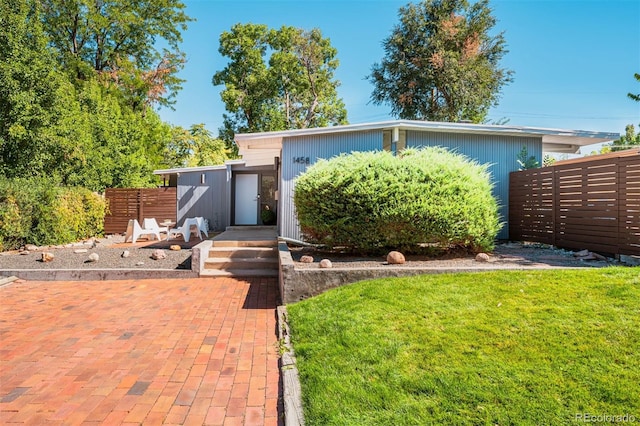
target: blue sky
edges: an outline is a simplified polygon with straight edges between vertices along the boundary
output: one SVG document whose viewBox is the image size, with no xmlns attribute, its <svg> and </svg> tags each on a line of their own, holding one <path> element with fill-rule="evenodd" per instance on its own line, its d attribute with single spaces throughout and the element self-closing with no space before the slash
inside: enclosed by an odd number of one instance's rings
<svg viewBox="0 0 640 426">
<path fill-rule="evenodd" d="M 496 31 L 504 31 L 509 52 L 502 61 L 502 66 L 515 71 L 514 81 L 503 88 L 499 105 L 491 110 L 488 119 L 493 120 L 508 118 L 510 125 L 515 125 L 623 133 L 626 124 L 640 124 L 640 104 L 627 98 L 627 92 L 640 93 L 640 85 L 632 76 L 640 71 L 640 0 L 490 0 L 497 22 Z M 188 127 L 192 124 L 203 123 L 215 135 L 222 122 L 224 107 L 219 95 L 221 88 L 212 86 L 211 79 L 216 71 L 224 68 L 226 61 L 218 52 L 219 35 L 237 23 L 261 23 L 273 28 L 288 25 L 309 29 L 318 27 L 338 51 L 339 67 L 335 76 L 341 83 L 339 94 L 346 103 L 349 123 L 363 123 L 391 119 L 389 106 L 375 106 L 369 102 L 372 86 L 366 79 L 372 65 L 383 57 L 382 43 L 398 20 L 398 9 L 409 1 L 385 0 L 356 1 L 352 0 L 253 0 L 186 0 L 187 14 L 196 19 L 183 34 L 182 50 L 186 53 L 188 62 L 179 75 L 186 80 L 173 109 L 160 109 L 161 118 L 174 124 Z"/>
</svg>

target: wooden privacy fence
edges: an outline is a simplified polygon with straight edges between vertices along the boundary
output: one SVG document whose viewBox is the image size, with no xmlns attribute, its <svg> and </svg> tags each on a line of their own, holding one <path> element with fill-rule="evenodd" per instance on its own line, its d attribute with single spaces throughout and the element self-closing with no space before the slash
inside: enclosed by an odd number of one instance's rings
<svg viewBox="0 0 640 426">
<path fill-rule="evenodd" d="M 146 188 L 142 189 L 130 188 L 122 188 L 106 189 L 105 194 L 109 213 L 105 216 L 104 229 L 105 234 L 125 233 L 129 219 L 137 219 L 141 224 L 144 218 L 156 218 L 160 223 L 166 219 L 176 222 L 177 216 L 176 187 L 163 187 L 159 188 Z"/>
<path fill-rule="evenodd" d="M 583 249 L 617 255 L 640 255 L 640 150 L 634 149 L 596 156 L 558 162 L 553 166 L 510 173 L 509 210 L 509 233 L 512 240 L 539 242 L 571 249 Z"/>
</svg>

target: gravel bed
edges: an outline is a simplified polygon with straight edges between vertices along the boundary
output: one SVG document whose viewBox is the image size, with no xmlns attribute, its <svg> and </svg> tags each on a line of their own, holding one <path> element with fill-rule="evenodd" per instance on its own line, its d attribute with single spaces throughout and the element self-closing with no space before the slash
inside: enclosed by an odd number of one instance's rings
<svg viewBox="0 0 640 426">
<path fill-rule="evenodd" d="M 574 256 L 573 252 L 535 243 L 504 243 L 496 245 L 495 250 L 489 254 L 489 262 L 478 262 L 473 255 L 448 256 L 437 258 L 429 258 L 425 256 L 413 255 L 405 256 L 406 263 L 398 265 L 389 265 L 386 260 L 386 256 L 373 257 L 367 257 L 348 255 L 341 253 L 323 251 L 311 248 L 290 247 L 290 251 L 297 268 L 304 269 L 319 268 L 319 261 L 323 259 L 330 259 L 333 268 L 387 268 L 391 267 L 398 268 L 494 268 L 514 269 L 525 267 L 538 267 L 542 268 L 557 267 L 600 267 L 620 263 L 611 257 L 606 260 L 583 260 Z M 300 258 L 304 255 L 310 255 L 314 258 L 314 263 L 301 263 Z"/>
<path fill-rule="evenodd" d="M 183 240 L 137 242 L 136 244 L 124 243 L 124 237 L 115 235 L 106 238 L 94 239 L 65 246 L 47 247 L 40 247 L 23 255 L 19 250 L 0 253 L 0 270 L 39 269 L 130 269 L 191 270 L 191 248 L 194 243 L 185 244 Z M 162 249 L 166 255 L 165 259 L 154 260 L 150 257 L 156 249 Z M 55 258 L 49 262 L 42 262 L 42 252 L 51 252 Z M 97 261 L 91 262 L 88 257 L 94 252 L 100 257 Z M 181 250 L 173 251 L 168 248 L 172 245 L 181 245 Z M 125 258 L 121 256 L 125 250 L 129 252 L 129 256 Z M 78 250 L 87 252 L 77 253 Z M 197 239 L 195 243 L 200 243 Z"/>
</svg>

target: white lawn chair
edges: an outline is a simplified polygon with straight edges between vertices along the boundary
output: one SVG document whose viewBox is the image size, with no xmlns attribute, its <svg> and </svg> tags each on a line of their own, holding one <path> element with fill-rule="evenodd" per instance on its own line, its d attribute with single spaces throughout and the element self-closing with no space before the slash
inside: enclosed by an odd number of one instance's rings
<svg viewBox="0 0 640 426">
<path fill-rule="evenodd" d="M 201 234 L 202 232 L 199 226 L 196 218 L 187 218 L 181 227 L 175 228 L 169 230 L 167 239 L 170 239 L 178 234 L 182 235 L 185 242 L 189 242 L 190 237 L 192 232 L 197 232 L 198 237 L 202 240 Z"/>
<path fill-rule="evenodd" d="M 208 224 L 206 220 L 202 217 L 196 217 L 195 219 L 197 223 L 198 228 L 201 233 L 204 234 L 205 238 L 208 237 Z"/>
<path fill-rule="evenodd" d="M 150 238 L 150 236 L 155 236 L 160 241 L 160 235 L 158 229 L 146 229 L 142 228 L 136 219 L 130 219 L 128 223 L 127 228 L 125 235 L 125 243 L 130 239 L 132 240 L 132 243 L 136 243 L 137 239 L 144 235 Z"/>
<path fill-rule="evenodd" d="M 158 224 L 155 218 L 147 218 L 143 219 L 143 228 L 149 230 L 158 230 L 159 233 L 166 233 L 168 238 L 168 227 L 163 227 Z"/>
</svg>

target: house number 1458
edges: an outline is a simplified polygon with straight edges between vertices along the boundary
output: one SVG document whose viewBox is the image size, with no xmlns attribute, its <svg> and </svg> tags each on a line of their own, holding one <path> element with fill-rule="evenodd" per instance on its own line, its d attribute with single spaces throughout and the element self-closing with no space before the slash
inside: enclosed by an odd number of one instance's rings
<svg viewBox="0 0 640 426">
<path fill-rule="evenodd" d="M 293 163 L 302 164 L 310 164 L 310 158 L 308 157 L 293 157 Z"/>
</svg>

